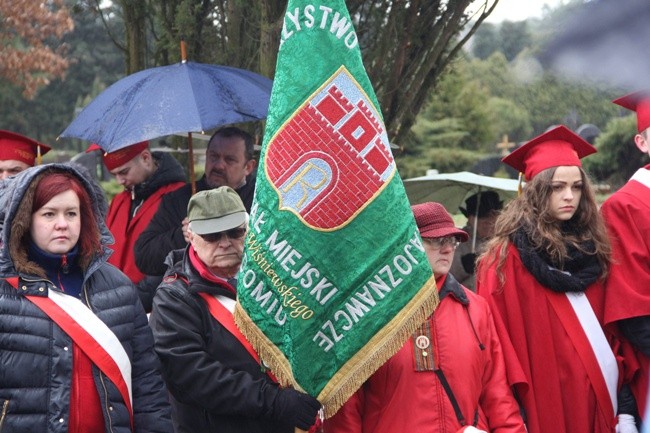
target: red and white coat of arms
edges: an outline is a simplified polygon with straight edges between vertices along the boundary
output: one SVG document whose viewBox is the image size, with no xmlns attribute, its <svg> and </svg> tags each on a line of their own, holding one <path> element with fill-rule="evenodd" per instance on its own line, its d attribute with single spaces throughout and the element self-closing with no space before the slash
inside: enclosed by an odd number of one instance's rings
<svg viewBox="0 0 650 433">
<path fill-rule="evenodd" d="M 292 211 L 308 225 L 313 228 L 328 231 L 335 230 L 345 225 L 365 207 L 383 188 L 391 179 L 395 171 L 395 165 L 382 119 L 363 90 L 343 66 L 296 111 L 270 142 L 266 158 L 266 171 L 269 179 L 279 196 L 281 209 Z"/>
</svg>

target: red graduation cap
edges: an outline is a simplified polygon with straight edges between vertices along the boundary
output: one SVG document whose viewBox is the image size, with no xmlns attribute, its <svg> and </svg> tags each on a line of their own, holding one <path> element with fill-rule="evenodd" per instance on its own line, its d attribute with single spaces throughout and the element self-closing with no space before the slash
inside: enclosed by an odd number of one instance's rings
<svg viewBox="0 0 650 433">
<path fill-rule="evenodd" d="M 625 108 L 636 112 L 637 116 L 637 129 L 639 133 L 650 127 L 650 90 L 644 90 L 635 92 L 614 100 L 612 102 Z"/>
<path fill-rule="evenodd" d="M 580 159 L 597 151 L 593 146 L 565 126 L 560 125 L 532 139 L 503 158 L 503 162 L 524 173 L 527 181 L 529 181 L 540 172 L 551 167 L 566 166 L 581 166 Z"/>
<path fill-rule="evenodd" d="M 30 166 L 34 165 L 36 157 L 46 153 L 52 149 L 48 146 L 30 138 L 17 133 L 5 130 L 0 130 L 0 160 L 15 160 L 23 162 Z"/>
<path fill-rule="evenodd" d="M 103 161 L 109 171 L 113 170 L 125 164 L 150 146 L 148 141 L 142 141 L 109 153 L 103 153 Z M 86 153 L 97 150 L 102 150 L 100 146 L 94 143 L 87 148 Z"/>
</svg>

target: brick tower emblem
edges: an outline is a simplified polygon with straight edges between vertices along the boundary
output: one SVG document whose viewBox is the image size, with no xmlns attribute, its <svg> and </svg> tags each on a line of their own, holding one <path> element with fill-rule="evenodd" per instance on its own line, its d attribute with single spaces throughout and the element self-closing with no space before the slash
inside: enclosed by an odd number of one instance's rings
<svg viewBox="0 0 650 433">
<path fill-rule="evenodd" d="M 266 169 L 268 177 L 279 197 L 281 209 L 293 212 L 306 224 L 313 228 L 328 231 L 335 230 L 345 225 L 365 208 L 391 179 L 396 169 L 381 116 L 353 77 L 342 67 L 293 114 L 270 143 L 266 157 Z"/>
</svg>

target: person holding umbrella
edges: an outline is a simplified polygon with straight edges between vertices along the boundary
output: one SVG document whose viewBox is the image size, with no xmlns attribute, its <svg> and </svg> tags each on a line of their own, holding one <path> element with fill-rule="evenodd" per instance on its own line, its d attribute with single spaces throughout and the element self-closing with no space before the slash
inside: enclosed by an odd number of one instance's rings
<svg viewBox="0 0 650 433">
<path fill-rule="evenodd" d="M 132 283 L 123 273 L 107 262 L 111 237 L 104 223 L 106 204 L 101 188 L 75 167 L 63 164 L 49 164 L 30 168 L 0 183 L 1 250 L 0 255 L 0 428 L 3 432 L 134 433 L 168 433 L 172 431 L 170 407 L 153 345 L 152 333 Z"/>
<path fill-rule="evenodd" d="M 425 433 L 450 432 L 475 432 L 522 433 L 526 432 L 517 404 L 507 383 L 503 354 L 489 307 L 485 300 L 461 285 L 449 271 L 457 246 L 470 238 L 466 232 L 455 227 L 452 217 L 440 203 L 427 202 L 411 206 L 422 240 L 422 244 L 437 283 L 440 302 L 433 315 L 428 317 L 397 353 L 373 374 L 333 417 L 325 420 L 324 433 L 393 433 L 399 431 Z"/>
<path fill-rule="evenodd" d="M 247 211 L 250 211 L 255 187 L 255 174 L 256 162 L 254 158 L 254 140 L 250 134 L 236 127 L 225 127 L 216 131 L 209 141 L 206 153 L 204 175 L 196 184 L 197 192 L 227 186 L 235 190 L 243 201 Z M 191 184 L 187 184 L 178 190 L 164 196 L 150 223 L 137 240 L 134 247 L 136 264 L 142 273 L 149 275 L 164 275 L 166 268 L 164 262 L 165 258 L 170 251 L 182 248 L 189 242 L 188 229 L 187 206 L 193 193 Z"/>
<path fill-rule="evenodd" d="M 604 330 L 604 282 L 611 265 L 611 249 L 604 223 L 599 214 L 593 188 L 581 166 L 580 159 L 597 151 L 594 147 L 564 126 L 558 126 L 532 139 L 505 157 L 503 162 L 523 173 L 527 182 L 520 196 L 508 203 L 496 222 L 495 234 L 479 261 L 477 276 L 477 293 L 487 299 L 494 314 L 497 331 L 504 346 L 508 378 L 523 406 L 529 433 L 571 433 L 576 432 L 613 433 L 619 416 L 618 429 L 626 428 L 626 415 L 635 408 L 622 405 L 623 401 L 618 398 L 619 384 L 629 377 L 619 364 L 619 343 L 615 336 Z"/>
<path fill-rule="evenodd" d="M 116 240 L 111 247 L 113 252 L 108 261 L 124 272 L 136 286 L 145 311 L 150 312 L 153 295 L 162 278 L 144 275 L 135 265 L 134 247 L 136 240 L 149 223 L 157 210 L 164 195 L 176 190 L 185 184 L 185 173 L 179 162 L 168 153 L 150 151 L 148 141 L 143 141 L 113 152 L 102 152 L 104 165 L 124 189 L 112 199 L 105 222 Z M 98 145 L 91 145 L 86 152 L 101 149 Z"/>
<path fill-rule="evenodd" d="M 36 160 L 48 152 L 51 148 L 30 138 L 17 133 L 5 130 L 0 130 L 0 180 L 15 175 L 28 168 L 34 166 Z"/>
<path fill-rule="evenodd" d="M 494 235 L 494 224 L 503 206 L 503 202 L 495 191 L 487 190 L 472 195 L 465 200 L 465 207 L 458 207 L 467 219 L 467 224 L 463 228 L 470 237 L 470 241 L 459 245 L 454 256 L 454 260 L 450 271 L 459 282 L 471 290 L 475 291 L 475 263 L 477 256 L 481 254 L 487 241 Z"/>
</svg>

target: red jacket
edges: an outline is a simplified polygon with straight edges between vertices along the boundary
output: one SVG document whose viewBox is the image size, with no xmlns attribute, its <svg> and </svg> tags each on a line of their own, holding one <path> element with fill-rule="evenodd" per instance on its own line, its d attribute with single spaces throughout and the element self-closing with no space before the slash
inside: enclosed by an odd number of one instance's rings
<svg viewBox="0 0 650 433">
<path fill-rule="evenodd" d="M 452 276 L 448 275 L 440 292 L 441 302 L 435 312 L 393 357 L 389 359 L 333 417 L 325 421 L 325 433 L 379 433 L 416 432 L 420 433 L 457 432 L 461 427 L 448 396 L 436 374 L 426 368 L 434 364 L 442 370 L 468 424 L 472 424 L 478 410 L 477 428 L 496 433 L 526 432 L 516 404 L 506 380 L 504 361 L 491 313 L 485 300 L 460 285 Z M 433 346 L 425 347 L 427 341 L 422 336 L 429 338 Z"/>
<path fill-rule="evenodd" d="M 162 196 L 183 186 L 184 182 L 174 182 L 159 188 L 144 201 L 133 218 L 129 222 L 129 214 L 131 210 L 131 192 L 124 191 L 115 196 L 111 203 L 106 219 L 106 224 L 115 239 L 115 243 L 109 247 L 114 251 L 108 261 L 121 270 L 136 284 L 145 277 L 135 264 L 134 247 L 136 240 L 152 219 L 160 203 Z"/>
</svg>

